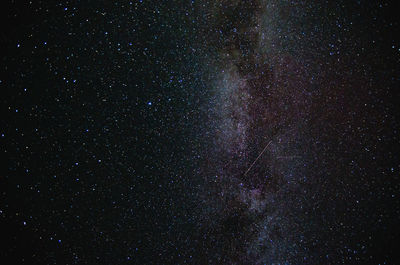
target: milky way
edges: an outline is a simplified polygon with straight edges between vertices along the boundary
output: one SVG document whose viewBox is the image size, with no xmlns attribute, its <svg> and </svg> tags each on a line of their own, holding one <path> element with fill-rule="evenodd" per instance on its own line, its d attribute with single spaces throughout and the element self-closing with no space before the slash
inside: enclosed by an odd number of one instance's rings
<svg viewBox="0 0 400 265">
<path fill-rule="evenodd" d="M 334 49 L 335 45 L 344 45 L 340 35 L 334 35 L 336 44 L 327 44 L 323 37 L 315 47 L 308 39 L 319 31 L 313 32 L 313 27 L 306 13 L 318 7 L 310 2 L 291 3 L 283 1 L 220 1 L 208 12 L 214 32 L 206 43 L 216 49 L 216 74 L 212 81 L 213 88 L 211 125 L 214 130 L 213 143 L 208 151 L 205 165 L 212 196 L 208 192 L 205 199 L 212 210 L 205 229 L 211 243 L 220 247 L 225 256 L 217 257 L 227 264 L 317 264 L 336 262 L 342 258 L 340 250 L 342 242 L 335 227 L 341 223 L 336 215 L 336 204 L 352 204 L 351 200 L 358 195 L 359 186 L 349 186 L 344 163 L 351 164 L 348 153 L 359 152 L 342 146 L 347 141 L 354 142 L 358 136 L 351 128 L 358 123 L 357 119 L 366 119 L 362 105 L 370 104 L 371 97 L 366 95 L 369 89 L 367 76 L 352 70 L 346 58 L 340 55 L 340 49 L 327 53 L 334 58 L 328 58 L 318 49 L 325 44 Z M 360 251 L 358 244 L 355 250 L 348 250 L 354 254 Z M 350 49 L 346 56 L 356 56 Z M 204 214 L 210 214 L 209 208 Z"/>
<path fill-rule="evenodd" d="M 232 264 L 240 265 L 283 264 L 400 264 L 396 259 L 399 237 L 399 76 L 400 42 L 396 33 L 399 27 L 397 10 L 390 1 L 233 0 L 141 1 L 6 1 L 1 15 L 8 20 L 0 34 L 0 40 L 4 53 L 0 62 L 0 86 L 2 93 L 1 149 L 7 165 L 0 175 L 0 202 L 1 238 L 6 247 L 0 250 L 0 260 L 10 260 L 9 264 Z"/>
</svg>

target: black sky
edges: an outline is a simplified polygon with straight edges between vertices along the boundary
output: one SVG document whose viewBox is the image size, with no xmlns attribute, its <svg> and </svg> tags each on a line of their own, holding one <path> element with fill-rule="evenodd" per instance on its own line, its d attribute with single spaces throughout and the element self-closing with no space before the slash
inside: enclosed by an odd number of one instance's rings
<svg viewBox="0 0 400 265">
<path fill-rule="evenodd" d="M 0 67 L 1 111 L 1 149 L 4 161 L 0 178 L 0 211 L 2 248 L 0 252 L 4 264 L 397 264 L 396 254 L 399 237 L 399 77 L 400 42 L 397 9 L 393 1 L 240 1 L 142 1 L 7 1 L 1 5 L 2 28 L 0 39 L 2 53 Z M 255 160 L 269 141 L 268 150 Z"/>
</svg>

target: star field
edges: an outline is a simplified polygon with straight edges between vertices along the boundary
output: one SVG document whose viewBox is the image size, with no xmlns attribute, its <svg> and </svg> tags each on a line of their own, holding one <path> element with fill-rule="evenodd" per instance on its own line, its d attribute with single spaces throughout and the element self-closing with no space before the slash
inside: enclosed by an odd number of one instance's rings
<svg viewBox="0 0 400 265">
<path fill-rule="evenodd" d="M 394 1 L 294 1 L 280 0 L 140 1 L 5 1 L 0 9 L 5 20 L 0 37 L 2 52 L 0 67 L 1 111 L 0 141 L 4 164 L 0 178 L 0 213 L 2 242 L 1 257 L 8 264 L 398 264 L 396 254 L 399 237 L 400 206 L 399 195 L 399 77 L 400 41 L 396 35 L 399 25 Z"/>
</svg>

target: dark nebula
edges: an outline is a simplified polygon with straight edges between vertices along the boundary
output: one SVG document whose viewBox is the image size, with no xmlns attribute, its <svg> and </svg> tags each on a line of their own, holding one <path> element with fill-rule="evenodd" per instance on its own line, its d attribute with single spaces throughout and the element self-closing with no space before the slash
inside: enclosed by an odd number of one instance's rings
<svg viewBox="0 0 400 265">
<path fill-rule="evenodd" d="M 0 216 L 2 232 L 1 264 L 325 264 L 399 264 L 397 257 L 400 235 L 399 152 L 400 48 L 398 15 L 394 3 L 387 1 L 295 1 L 279 0 L 139 1 L 5 1 L 1 10 L 5 21 L 0 37 L 3 53 L 0 66 L 0 86 L 2 93 L 1 149 L 6 163 L 0 178 Z"/>
</svg>

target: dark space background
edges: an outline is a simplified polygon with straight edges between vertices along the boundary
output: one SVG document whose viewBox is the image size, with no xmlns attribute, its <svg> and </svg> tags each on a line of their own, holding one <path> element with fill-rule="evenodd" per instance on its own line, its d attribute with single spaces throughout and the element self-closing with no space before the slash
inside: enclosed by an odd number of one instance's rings
<svg viewBox="0 0 400 265">
<path fill-rule="evenodd" d="M 398 13 L 395 1 L 288 1 L 284 0 L 148 1 L 7 1 L 1 3 L 2 28 L 0 38 L 2 55 L 0 65 L 1 111 L 0 139 L 3 164 L 0 179 L 1 264 L 399 264 L 400 215 L 399 182 L 400 47 Z"/>
</svg>

